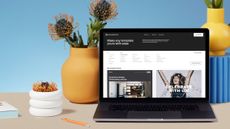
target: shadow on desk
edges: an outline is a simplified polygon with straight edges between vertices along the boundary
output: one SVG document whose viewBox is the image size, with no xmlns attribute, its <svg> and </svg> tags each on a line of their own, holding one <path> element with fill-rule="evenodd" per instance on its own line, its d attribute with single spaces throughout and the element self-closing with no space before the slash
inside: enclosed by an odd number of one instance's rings
<svg viewBox="0 0 230 129">
<path fill-rule="evenodd" d="M 71 114 L 77 111 L 74 111 L 76 110 L 71 109 L 63 109 L 63 112 L 60 114 L 63 115 Z"/>
</svg>

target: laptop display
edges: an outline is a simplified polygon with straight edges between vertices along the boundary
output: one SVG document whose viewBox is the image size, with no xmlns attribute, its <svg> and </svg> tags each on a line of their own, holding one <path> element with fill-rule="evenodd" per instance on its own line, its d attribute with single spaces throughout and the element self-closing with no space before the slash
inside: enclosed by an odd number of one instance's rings
<svg viewBox="0 0 230 129">
<path fill-rule="evenodd" d="M 101 31 L 101 36 L 103 43 L 101 47 L 103 50 L 100 51 L 103 59 L 102 66 L 103 76 L 101 79 L 102 92 L 101 94 L 103 98 L 122 98 L 126 99 L 145 98 L 203 98 L 207 97 L 206 88 L 206 54 L 205 49 L 207 48 L 206 43 L 208 39 L 206 30 L 197 30 L 189 31 L 181 29 L 180 31 L 163 29 L 130 31 L 121 31 L 118 29 L 111 32 L 106 30 Z"/>
</svg>

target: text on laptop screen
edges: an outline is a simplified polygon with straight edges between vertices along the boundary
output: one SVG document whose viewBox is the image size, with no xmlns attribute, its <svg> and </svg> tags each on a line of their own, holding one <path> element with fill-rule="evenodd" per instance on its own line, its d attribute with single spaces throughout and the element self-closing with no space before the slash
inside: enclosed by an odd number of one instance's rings
<svg viewBox="0 0 230 129">
<path fill-rule="evenodd" d="M 104 32 L 103 35 L 103 98 L 205 98 L 205 50 L 205 34 L 200 32 L 148 32 Z"/>
</svg>

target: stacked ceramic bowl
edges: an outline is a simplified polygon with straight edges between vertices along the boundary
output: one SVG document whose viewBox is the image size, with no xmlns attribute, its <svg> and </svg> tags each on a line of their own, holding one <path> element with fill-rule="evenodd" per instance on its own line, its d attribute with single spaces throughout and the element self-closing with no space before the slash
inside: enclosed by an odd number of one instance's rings
<svg viewBox="0 0 230 129">
<path fill-rule="evenodd" d="M 30 99 L 29 104 L 30 102 L 30 108 L 29 110 L 30 114 L 31 114 L 35 116 L 54 116 L 60 114 L 62 111 L 62 94 L 60 90 L 49 92 L 39 92 L 32 90 L 31 90 L 29 94 L 30 95 Z"/>
</svg>

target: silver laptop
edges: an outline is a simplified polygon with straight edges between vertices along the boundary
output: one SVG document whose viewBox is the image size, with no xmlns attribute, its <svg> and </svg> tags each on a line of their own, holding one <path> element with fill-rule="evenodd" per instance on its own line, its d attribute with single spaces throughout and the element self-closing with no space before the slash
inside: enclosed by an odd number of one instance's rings
<svg viewBox="0 0 230 129">
<path fill-rule="evenodd" d="M 209 102 L 209 58 L 208 54 L 209 42 L 209 31 L 206 29 L 103 29 L 100 33 L 100 100 L 94 116 L 94 121 L 215 121 L 216 119 Z"/>
</svg>

